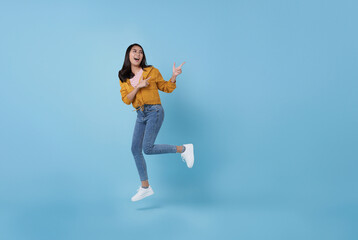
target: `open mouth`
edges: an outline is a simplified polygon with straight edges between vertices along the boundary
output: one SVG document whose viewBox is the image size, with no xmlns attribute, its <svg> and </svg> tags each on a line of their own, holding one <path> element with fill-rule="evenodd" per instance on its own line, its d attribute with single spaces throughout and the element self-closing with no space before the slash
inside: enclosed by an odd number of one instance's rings
<svg viewBox="0 0 358 240">
<path fill-rule="evenodd" d="M 139 58 L 134 58 L 135 61 L 139 61 Z"/>
</svg>

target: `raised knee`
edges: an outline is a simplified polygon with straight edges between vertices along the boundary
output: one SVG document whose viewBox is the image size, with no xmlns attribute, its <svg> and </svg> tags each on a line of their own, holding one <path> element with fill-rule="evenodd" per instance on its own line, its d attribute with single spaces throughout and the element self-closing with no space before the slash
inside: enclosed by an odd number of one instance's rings
<svg viewBox="0 0 358 240">
<path fill-rule="evenodd" d="M 146 146 L 148 147 L 144 147 L 143 150 L 143 151 L 146 155 L 150 155 L 152 152 L 152 147 Z"/>
</svg>

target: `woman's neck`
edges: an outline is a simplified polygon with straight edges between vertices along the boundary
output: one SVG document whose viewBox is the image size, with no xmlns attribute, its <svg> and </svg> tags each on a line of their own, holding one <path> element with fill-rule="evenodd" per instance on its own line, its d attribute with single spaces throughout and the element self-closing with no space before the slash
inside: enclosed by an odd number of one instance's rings
<svg viewBox="0 0 358 240">
<path fill-rule="evenodd" d="M 131 65 L 131 69 L 134 74 L 135 74 L 141 70 L 141 68 L 142 67 L 138 66 Z"/>
</svg>

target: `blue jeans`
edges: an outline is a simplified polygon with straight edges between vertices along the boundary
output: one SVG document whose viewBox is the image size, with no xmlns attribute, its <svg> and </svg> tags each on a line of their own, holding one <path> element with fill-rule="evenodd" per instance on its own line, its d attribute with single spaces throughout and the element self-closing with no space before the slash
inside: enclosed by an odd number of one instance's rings
<svg viewBox="0 0 358 240">
<path fill-rule="evenodd" d="M 142 151 L 148 155 L 153 154 L 176 153 L 177 150 L 175 145 L 159 144 L 154 144 L 155 140 L 163 122 L 164 118 L 164 110 L 161 104 L 149 105 L 144 104 L 144 109 L 137 110 L 137 117 L 132 140 L 132 145 L 131 150 L 135 160 L 136 165 L 141 181 L 148 180 L 148 177 L 146 163 Z"/>
</svg>

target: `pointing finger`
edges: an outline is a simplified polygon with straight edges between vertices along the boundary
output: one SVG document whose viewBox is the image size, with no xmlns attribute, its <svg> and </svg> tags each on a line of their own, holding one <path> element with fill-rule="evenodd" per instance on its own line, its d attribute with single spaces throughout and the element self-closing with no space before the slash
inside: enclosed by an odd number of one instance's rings
<svg viewBox="0 0 358 240">
<path fill-rule="evenodd" d="M 186 63 L 184 62 L 178 67 L 180 68 Z"/>
</svg>

